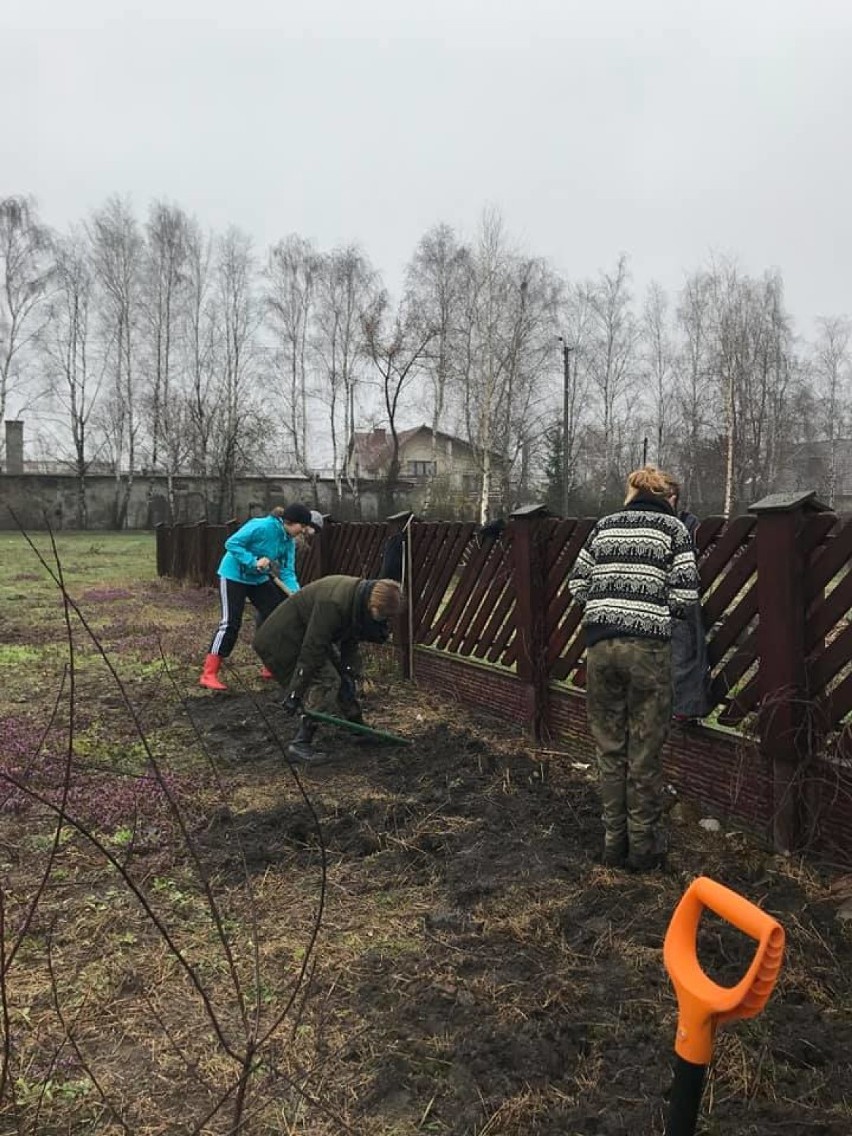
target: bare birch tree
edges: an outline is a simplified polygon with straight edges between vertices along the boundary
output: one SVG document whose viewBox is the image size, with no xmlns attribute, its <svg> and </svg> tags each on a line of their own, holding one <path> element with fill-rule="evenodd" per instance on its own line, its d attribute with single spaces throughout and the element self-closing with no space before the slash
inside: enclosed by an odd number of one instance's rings
<svg viewBox="0 0 852 1136">
<path fill-rule="evenodd" d="M 680 295 L 677 311 L 677 324 L 680 334 L 680 343 L 675 362 L 675 387 L 681 427 L 677 451 L 679 455 L 677 471 L 683 488 L 683 500 L 698 509 L 710 496 L 706 478 L 702 476 L 701 449 L 706 440 L 713 413 L 713 375 L 709 357 L 711 329 L 711 295 L 710 282 L 706 273 L 698 272 L 689 277 Z"/>
<path fill-rule="evenodd" d="M 0 200 L 0 423 L 6 418 L 8 398 L 14 392 L 22 389 L 26 379 L 23 362 L 29 349 L 34 345 L 43 326 L 47 313 L 46 301 L 52 274 L 51 242 L 48 230 L 40 221 L 34 201 L 29 197 L 11 196 Z M 4 452 L 5 438 L 0 436 L 0 458 Z"/>
<path fill-rule="evenodd" d="M 561 405 L 553 412 L 558 424 L 551 427 L 548 433 L 551 456 L 558 455 L 557 467 L 550 470 L 551 476 L 559 474 L 559 508 L 573 501 L 580 482 L 586 441 L 586 433 L 590 418 L 588 393 L 590 382 L 590 313 L 587 289 L 581 286 L 571 286 L 566 291 L 564 301 L 557 315 L 561 357 L 558 361 L 558 370 L 561 374 Z"/>
<path fill-rule="evenodd" d="M 206 479 L 211 474 L 211 450 L 216 414 L 216 371 L 218 348 L 220 339 L 212 281 L 213 238 L 202 233 L 196 222 L 190 222 L 187 232 L 186 293 L 183 311 L 184 328 L 181 340 L 183 351 L 183 368 L 187 377 L 187 423 L 189 442 L 189 463 L 193 471 Z"/>
<path fill-rule="evenodd" d="M 281 397 L 279 422 L 283 425 L 295 469 L 308 474 L 308 417 L 310 331 L 314 308 L 317 277 L 320 267 L 320 258 L 312 243 L 293 233 L 270 249 L 266 270 L 264 298 L 270 322 L 276 338 L 276 371 L 280 378 Z"/>
<path fill-rule="evenodd" d="M 156 200 L 151 204 L 146 225 L 142 285 L 146 355 L 149 382 L 146 396 L 150 425 L 150 465 L 153 471 L 163 462 L 165 448 L 170 448 L 166 438 L 173 423 L 173 371 L 180 352 L 180 336 L 182 329 L 181 309 L 187 277 L 186 271 L 188 219 L 181 208 Z"/>
<path fill-rule="evenodd" d="M 650 406 L 650 425 L 653 436 L 655 462 L 662 467 L 667 467 L 672 456 L 670 440 L 675 431 L 677 405 L 674 395 L 674 352 L 668 320 L 668 299 L 662 287 L 653 280 L 647 290 L 643 308 L 641 333 L 645 396 Z"/>
<path fill-rule="evenodd" d="M 488 518 L 493 498 L 504 507 L 511 506 L 514 486 L 527 480 L 534 446 L 544 450 L 549 417 L 553 414 L 553 359 L 556 352 L 561 282 L 542 260 L 522 256 L 510 247 L 500 216 L 494 211 L 484 213 L 467 271 L 467 283 L 459 320 L 458 355 L 462 386 L 462 415 L 468 440 L 480 470 L 479 517 L 483 524 Z"/>
<path fill-rule="evenodd" d="M 255 292 L 255 264 L 250 237 L 232 226 L 219 242 L 215 284 L 218 316 L 221 328 L 218 367 L 218 382 L 212 455 L 220 486 L 220 506 L 228 517 L 233 516 L 235 505 L 235 482 L 238 475 L 246 471 L 263 472 L 269 460 L 270 438 L 276 425 L 272 404 L 263 398 L 265 376 L 260 373 L 258 335 L 261 318 L 261 308 Z"/>
<path fill-rule="evenodd" d="M 510 258 L 507 321 L 507 356 L 504 381 L 501 385 L 495 434 L 497 452 L 501 454 L 500 473 L 500 491 L 504 506 L 511 507 L 516 492 L 523 496 L 527 493 L 531 468 L 543 454 L 547 429 L 554 414 L 553 358 L 557 353 L 557 326 L 562 303 L 563 282 L 542 259 L 515 256 Z"/>
<path fill-rule="evenodd" d="M 406 297 L 396 312 L 391 316 L 388 295 L 383 291 L 374 300 L 364 319 L 364 336 L 365 350 L 379 377 L 380 389 L 391 437 L 390 458 L 383 485 L 384 508 L 387 513 L 394 511 L 394 499 L 400 471 L 398 416 L 400 401 L 421 367 L 431 343 L 436 339 L 437 330 L 424 323 L 410 296 Z"/>
<path fill-rule="evenodd" d="M 849 417 L 849 391 L 852 372 L 852 321 L 846 316 L 820 317 L 814 355 L 814 370 L 816 381 L 820 424 L 827 444 L 826 495 L 828 504 L 834 508 L 838 489 L 838 473 L 839 443 L 844 434 L 844 423 Z"/>
<path fill-rule="evenodd" d="M 783 282 L 779 273 L 775 271 L 764 274 L 763 280 L 741 279 L 744 314 L 743 331 L 746 337 L 740 386 L 737 391 L 740 427 L 740 452 L 738 456 L 738 482 L 740 501 L 746 504 L 766 494 L 777 481 L 782 465 L 782 457 L 792 426 L 790 407 L 794 366 L 790 320 L 784 306 Z"/>
<path fill-rule="evenodd" d="M 136 473 L 137 449 L 141 424 L 137 411 L 137 351 L 140 321 L 142 240 L 136 220 L 127 202 L 115 196 L 96 212 L 87 227 L 95 276 L 99 285 L 102 342 L 111 348 L 112 364 L 112 390 L 99 416 L 111 447 L 116 483 L 114 522 L 115 528 L 123 528 L 127 521 L 127 510 Z"/>
<path fill-rule="evenodd" d="M 620 489 L 625 471 L 620 465 L 622 460 L 620 440 L 627 411 L 626 400 L 636 381 L 636 352 L 638 330 L 631 304 L 630 279 L 627 258 L 622 254 L 612 272 L 601 272 L 597 280 L 588 286 L 587 293 L 590 314 L 589 361 L 591 384 L 597 396 L 602 457 L 599 476 L 598 505 L 602 509 L 609 495 Z"/>
<path fill-rule="evenodd" d="M 344 479 L 348 480 L 350 490 L 357 495 L 357 483 L 348 476 L 344 457 L 356 425 L 356 397 L 361 379 L 364 358 L 364 319 L 380 287 L 378 279 L 363 253 L 355 245 L 322 256 L 317 285 L 317 301 L 312 337 L 317 362 L 318 394 L 328 411 L 333 467 L 338 496 L 342 497 Z"/>
<path fill-rule="evenodd" d="M 75 525 L 79 530 L 88 528 L 86 480 L 91 463 L 98 454 L 97 442 L 93 447 L 89 428 L 105 375 L 106 355 L 95 352 L 90 341 L 90 320 L 94 289 L 87 243 L 80 230 L 72 230 L 69 236 L 55 242 L 55 283 L 50 306 L 50 317 L 43 339 L 43 356 L 51 401 L 61 412 L 63 426 L 69 430 L 72 443 L 71 467 L 76 479 L 76 510 Z"/>
<path fill-rule="evenodd" d="M 432 435 L 432 462 L 435 469 L 437 462 L 438 431 L 443 428 L 449 398 L 455 394 L 459 379 L 458 356 L 459 328 L 459 313 L 470 268 L 470 250 L 459 242 L 452 228 L 445 224 L 438 224 L 422 237 L 406 270 L 406 281 L 411 310 L 422 326 L 433 330 L 430 346 L 421 368 L 428 382 L 428 412 Z M 433 482 L 429 480 L 424 510 L 428 513 Z"/>
<path fill-rule="evenodd" d="M 479 508 L 480 523 L 485 523 L 488 518 L 494 472 L 494 451 L 496 443 L 496 420 L 500 397 L 500 389 L 508 359 L 508 335 L 505 316 L 509 298 L 508 249 L 501 217 L 495 212 L 487 210 L 482 219 L 469 270 L 463 322 L 464 331 L 462 360 L 464 417 L 468 441 L 479 464 L 481 476 Z"/>
</svg>

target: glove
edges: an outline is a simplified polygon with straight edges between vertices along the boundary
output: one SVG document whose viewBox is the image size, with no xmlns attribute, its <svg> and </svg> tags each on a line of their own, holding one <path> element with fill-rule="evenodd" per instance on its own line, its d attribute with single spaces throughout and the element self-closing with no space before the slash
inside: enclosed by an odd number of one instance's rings
<svg viewBox="0 0 852 1136">
<path fill-rule="evenodd" d="M 287 715 L 292 717 L 303 712 L 303 704 L 301 696 L 293 690 L 288 696 L 283 705 L 284 710 Z"/>
</svg>

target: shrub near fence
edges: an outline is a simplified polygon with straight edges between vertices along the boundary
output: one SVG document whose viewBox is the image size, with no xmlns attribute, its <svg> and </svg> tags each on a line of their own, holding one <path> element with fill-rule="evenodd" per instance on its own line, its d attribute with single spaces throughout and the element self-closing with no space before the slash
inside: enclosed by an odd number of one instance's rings
<svg viewBox="0 0 852 1136">
<path fill-rule="evenodd" d="M 852 527 L 818 505 L 812 494 L 769 497 L 738 518 L 707 517 L 697 532 L 704 613 L 717 707 L 704 725 L 674 729 L 664 752 L 665 772 L 677 790 L 707 808 L 764 833 L 778 851 L 804 850 L 840 863 L 852 863 Z M 539 745 L 588 761 L 593 753 L 584 707 L 584 646 L 579 609 L 566 589 L 567 576 L 595 520 L 551 518 L 539 510 L 521 510 L 498 536 L 483 536 L 474 524 L 414 521 L 410 527 L 410 616 L 400 620 L 395 636 L 404 673 L 444 694 L 510 720 L 527 722 Z M 376 576 L 390 527 L 383 523 L 330 523 L 299 553 L 298 574 L 303 583 L 330 573 Z M 233 526 L 158 527 L 158 571 L 203 585 L 214 584 L 222 543 Z"/>
</svg>

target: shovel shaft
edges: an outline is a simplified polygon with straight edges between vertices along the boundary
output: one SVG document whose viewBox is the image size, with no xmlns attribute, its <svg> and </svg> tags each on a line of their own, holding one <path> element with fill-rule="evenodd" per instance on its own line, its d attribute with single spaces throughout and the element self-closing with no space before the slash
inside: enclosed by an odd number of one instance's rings
<svg viewBox="0 0 852 1136">
<path fill-rule="evenodd" d="M 311 710 L 304 710 L 305 716 L 312 720 L 346 729 L 352 732 L 386 742 L 398 745 L 411 745 L 410 740 L 386 731 L 378 730 L 360 723 L 353 722 L 346 719 Z"/>
<path fill-rule="evenodd" d="M 674 1076 L 665 1131 L 665 1136 L 692 1136 L 695 1132 L 707 1066 L 694 1064 L 681 1057 L 675 1057 Z"/>
</svg>

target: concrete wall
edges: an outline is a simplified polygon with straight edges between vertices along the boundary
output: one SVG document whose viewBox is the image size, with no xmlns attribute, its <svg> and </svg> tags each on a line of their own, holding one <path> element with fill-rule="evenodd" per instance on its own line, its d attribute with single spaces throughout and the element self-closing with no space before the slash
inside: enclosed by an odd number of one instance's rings
<svg viewBox="0 0 852 1136">
<path fill-rule="evenodd" d="M 72 475 L 0 474 L 0 530 L 17 528 L 9 510 L 11 506 L 26 529 L 45 528 L 45 515 L 52 528 L 59 529 L 78 529 L 78 482 Z M 139 476 L 133 481 L 124 528 L 147 529 L 160 522 L 188 523 L 205 519 L 215 522 L 231 519 L 220 515 L 217 483 L 183 476 L 174 481 L 174 516 L 170 516 L 167 480 L 163 477 Z M 300 501 L 340 519 L 354 519 L 358 511 L 352 499 L 337 500 L 335 483 L 330 479 L 270 478 L 255 477 L 237 480 L 235 519 L 264 514 L 276 505 Z M 92 475 L 86 478 L 87 529 L 102 530 L 116 527 L 117 504 L 123 499 L 124 485 L 111 476 Z M 379 495 L 374 486 L 363 486 L 360 498 L 360 520 L 379 520 Z M 403 491 L 397 494 L 400 508 L 409 507 Z"/>
</svg>

